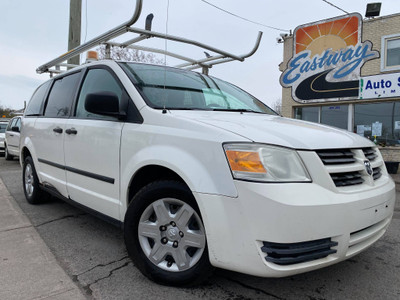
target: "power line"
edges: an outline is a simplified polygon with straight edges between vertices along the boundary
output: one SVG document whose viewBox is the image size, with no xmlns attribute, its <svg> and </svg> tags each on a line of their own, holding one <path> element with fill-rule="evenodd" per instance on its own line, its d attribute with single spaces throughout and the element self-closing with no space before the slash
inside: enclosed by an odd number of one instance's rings
<svg viewBox="0 0 400 300">
<path fill-rule="evenodd" d="M 241 19 L 251 23 L 265 27 L 270 29 L 274 29 L 274 30 L 290 32 L 290 30 L 284 29 L 279 28 L 267 25 L 257 22 L 253 21 L 235 14 L 219 7 L 209 2 L 204 0 L 199 0 L 213 7 L 226 13 Z"/>
<path fill-rule="evenodd" d="M 337 6 L 326 0 L 321 0 L 328 4 L 347 14 L 348 14 L 350 13 Z"/>
</svg>

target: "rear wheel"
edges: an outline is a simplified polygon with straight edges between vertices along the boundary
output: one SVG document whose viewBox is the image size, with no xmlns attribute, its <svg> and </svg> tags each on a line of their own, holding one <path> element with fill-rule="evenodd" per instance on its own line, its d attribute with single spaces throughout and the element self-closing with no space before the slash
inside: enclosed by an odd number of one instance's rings
<svg viewBox="0 0 400 300">
<path fill-rule="evenodd" d="M 25 159 L 23 169 L 23 183 L 24 193 L 27 201 L 31 204 L 36 204 L 41 203 L 45 201 L 49 198 L 49 194 L 45 192 L 40 189 L 39 182 L 33 162 L 32 158 L 28 155 Z"/>
<path fill-rule="evenodd" d="M 124 231 L 126 245 L 129 253 L 135 264 L 144 275 L 157 282 L 163 284 L 182 286 L 188 286 L 200 283 L 211 274 L 212 268 L 209 262 L 205 231 L 198 207 L 193 196 L 184 184 L 174 181 L 158 181 L 143 187 L 133 199 L 126 213 Z"/>
<path fill-rule="evenodd" d="M 5 159 L 7 160 L 11 160 L 13 159 L 13 155 L 9 154 L 7 145 L 5 143 Z"/>
</svg>

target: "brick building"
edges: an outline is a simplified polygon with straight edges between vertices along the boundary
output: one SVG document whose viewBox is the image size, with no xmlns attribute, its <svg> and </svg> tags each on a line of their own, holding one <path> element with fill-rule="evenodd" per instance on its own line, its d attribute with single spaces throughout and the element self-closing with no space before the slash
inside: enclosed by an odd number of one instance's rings
<svg viewBox="0 0 400 300">
<path fill-rule="evenodd" d="M 282 73 L 280 80 L 282 87 L 282 115 L 289 117 L 326 124 L 352 131 L 372 140 L 385 147 L 384 152 L 388 160 L 400 161 L 400 135 L 400 13 L 366 20 L 356 13 L 298 26 L 291 35 L 283 37 L 284 51 L 283 61 L 279 66 Z"/>
</svg>

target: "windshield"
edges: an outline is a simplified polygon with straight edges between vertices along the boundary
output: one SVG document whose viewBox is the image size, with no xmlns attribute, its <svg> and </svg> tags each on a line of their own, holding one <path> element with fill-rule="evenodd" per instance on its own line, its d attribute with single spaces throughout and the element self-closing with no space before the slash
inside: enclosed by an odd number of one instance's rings
<svg viewBox="0 0 400 300">
<path fill-rule="evenodd" d="M 7 125 L 5 122 L 4 124 L 0 124 L 0 133 L 5 133 L 5 132 Z"/>
<path fill-rule="evenodd" d="M 130 76 L 136 86 L 142 93 L 148 105 L 154 108 L 202 110 L 243 111 L 271 114 L 276 115 L 275 112 L 259 100 L 237 87 L 219 79 L 194 72 L 167 67 L 151 65 L 130 63 L 120 63 L 122 67 Z"/>
</svg>

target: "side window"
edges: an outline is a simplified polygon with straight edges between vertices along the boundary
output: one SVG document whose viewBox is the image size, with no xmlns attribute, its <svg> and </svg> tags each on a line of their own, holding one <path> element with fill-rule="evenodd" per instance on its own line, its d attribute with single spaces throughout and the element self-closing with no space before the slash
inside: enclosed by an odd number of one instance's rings
<svg viewBox="0 0 400 300">
<path fill-rule="evenodd" d="M 14 126 L 19 128 L 20 130 L 21 126 L 21 118 L 17 118 L 15 123 L 16 124 L 12 126 L 14 127 Z"/>
<path fill-rule="evenodd" d="M 105 92 L 111 92 L 117 95 L 120 101 L 121 101 L 122 94 L 123 90 L 116 80 L 108 70 L 104 69 L 90 69 L 87 74 L 81 89 L 77 105 L 76 112 L 76 118 L 84 118 L 108 120 L 117 120 L 117 118 L 106 116 L 99 115 L 88 112 L 85 108 L 85 100 L 87 95 L 92 93 Z"/>
<path fill-rule="evenodd" d="M 47 81 L 42 85 L 38 87 L 32 96 L 25 111 L 25 116 L 36 116 L 41 114 L 41 110 L 44 100 L 44 98 L 51 81 Z"/>
<path fill-rule="evenodd" d="M 10 131 L 13 126 L 15 126 L 16 120 L 17 119 L 11 119 L 8 124 L 7 129 L 6 127 L 6 131 Z"/>
<path fill-rule="evenodd" d="M 69 116 L 73 100 L 77 85 L 80 76 L 79 72 L 64 77 L 56 80 L 53 85 L 49 95 L 47 104 L 44 115 L 47 117 L 58 117 L 60 118 Z"/>
</svg>

